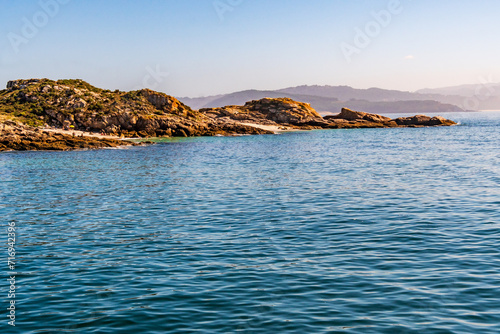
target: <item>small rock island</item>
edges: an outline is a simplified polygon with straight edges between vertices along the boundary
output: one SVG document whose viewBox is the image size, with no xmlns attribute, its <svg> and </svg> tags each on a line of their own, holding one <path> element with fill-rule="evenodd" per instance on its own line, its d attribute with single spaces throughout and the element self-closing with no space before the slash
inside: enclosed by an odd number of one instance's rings
<svg viewBox="0 0 500 334">
<path fill-rule="evenodd" d="M 194 110 L 182 103 L 174 97 L 147 89 L 127 92 L 106 90 L 95 87 L 81 80 L 69 80 L 30 79 L 9 81 L 6 89 L 0 91 L 0 151 L 17 150 L 60 150 L 104 148 L 138 144 L 126 139 L 135 138 L 249 135 L 262 134 L 273 134 L 278 131 L 324 129 L 440 126 L 449 126 L 457 123 L 441 117 L 430 117 L 422 115 L 392 119 L 379 115 L 355 111 L 345 108 L 337 115 L 323 117 L 307 103 L 298 102 L 288 98 L 267 98 L 248 102 L 244 105 Z"/>
</svg>

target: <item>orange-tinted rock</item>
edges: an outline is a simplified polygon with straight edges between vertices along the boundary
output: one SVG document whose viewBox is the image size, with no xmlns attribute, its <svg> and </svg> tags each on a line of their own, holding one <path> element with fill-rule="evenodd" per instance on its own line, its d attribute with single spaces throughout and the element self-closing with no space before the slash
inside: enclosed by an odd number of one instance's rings
<svg viewBox="0 0 500 334">
<path fill-rule="evenodd" d="M 12 121 L 6 121 L 0 124 L 0 151 L 13 150 L 23 151 L 30 150 L 61 150 L 84 149 L 93 149 L 111 147 L 138 145 L 131 142 L 112 139 L 103 139 L 92 137 L 85 137 L 65 135 L 41 130 L 36 128 L 32 128 Z"/>
<path fill-rule="evenodd" d="M 350 109 L 346 108 L 342 108 L 341 113 L 337 114 L 339 115 L 325 117 L 325 119 L 341 119 L 350 121 L 359 120 L 366 120 L 372 122 L 382 123 L 388 121 L 392 120 L 388 117 L 383 116 L 375 114 L 372 114 L 364 112 L 354 111 Z"/>
</svg>

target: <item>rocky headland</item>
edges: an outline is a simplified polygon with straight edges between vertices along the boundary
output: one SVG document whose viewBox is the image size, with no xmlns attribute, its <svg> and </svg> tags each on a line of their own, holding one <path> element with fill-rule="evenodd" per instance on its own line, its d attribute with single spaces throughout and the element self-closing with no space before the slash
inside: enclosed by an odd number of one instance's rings
<svg viewBox="0 0 500 334">
<path fill-rule="evenodd" d="M 456 124 L 441 117 L 417 116 L 393 119 L 378 115 L 354 111 L 345 108 L 337 115 L 321 117 L 309 104 L 295 101 L 288 98 L 266 98 L 248 102 L 244 105 L 194 110 L 182 103 L 174 97 L 147 89 L 128 92 L 103 90 L 93 86 L 81 80 L 66 80 L 31 79 L 9 81 L 5 90 L 0 91 L 0 150 L 60 150 L 84 148 L 99 148 L 134 144 L 119 138 L 179 137 L 256 134 L 271 134 L 276 132 L 271 129 L 303 130 L 347 128 L 443 126 Z M 56 133 L 49 129 L 63 129 L 76 132 L 81 131 L 116 136 L 116 139 Z"/>
</svg>

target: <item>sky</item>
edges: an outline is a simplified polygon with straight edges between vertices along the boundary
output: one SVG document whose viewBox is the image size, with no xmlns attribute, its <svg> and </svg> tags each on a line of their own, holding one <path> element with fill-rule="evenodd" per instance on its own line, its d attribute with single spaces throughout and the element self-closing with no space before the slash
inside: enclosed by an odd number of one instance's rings
<svg viewBox="0 0 500 334">
<path fill-rule="evenodd" d="M 9 80 L 25 78 L 82 79 L 98 87 L 109 89 L 131 90 L 149 88 L 179 97 L 198 97 L 252 89 L 270 90 L 301 85 L 347 85 L 357 88 L 375 87 L 411 91 L 419 89 L 488 82 L 500 82 L 500 46 L 498 42 L 500 1 L 496 0 L 277 0 L 98 0 L 0 0 L 0 87 Z"/>
</svg>

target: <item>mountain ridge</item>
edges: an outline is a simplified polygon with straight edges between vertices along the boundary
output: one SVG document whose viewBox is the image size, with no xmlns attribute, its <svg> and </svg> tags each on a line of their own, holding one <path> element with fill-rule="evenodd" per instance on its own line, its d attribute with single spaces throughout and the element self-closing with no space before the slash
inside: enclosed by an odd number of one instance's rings
<svg viewBox="0 0 500 334">
<path fill-rule="evenodd" d="M 478 84 L 467 84 L 454 86 L 450 86 L 434 88 L 426 88 L 415 91 L 421 94 L 430 94 L 453 95 L 458 95 L 466 97 L 469 97 L 477 95 L 489 95 L 493 96 L 500 95 L 500 83 L 485 82 Z"/>
<path fill-rule="evenodd" d="M 373 88 L 362 90 L 346 86 L 309 86 L 306 85 L 275 90 L 247 90 L 198 98 L 178 97 L 180 101 L 196 109 L 222 107 L 226 105 L 240 105 L 252 99 L 268 98 L 289 98 L 309 103 L 322 114 L 337 113 L 344 107 L 355 109 L 361 109 L 373 113 L 424 113 L 459 112 L 464 110 L 455 104 L 463 98 L 441 97 L 441 101 L 436 101 L 436 95 L 428 95 L 392 90 L 386 90 L 378 88 Z M 412 101 L 410 105 L 402 102 Z"/>
<path fill-rule="evenodd" d="M 469 86 L 477 90 L 477 85 L 465 85 L 448 87 L 449 94 L 440 94 L 441 89 L 424 89 L 413 92 L 378 88 L 359 89 L 344 85 L 337 86 L 323 85 L 304 85 L 274 90 L 262 90 L 252 89 L 223 94 L 195 98 L 185 97 L 178 97 L 178 99 L 196 109 L 220 107 L 230 104 L 242 104 L 251 99 L 269 97 L 285 97 L 310 103 L 321 114 L 336 113 L 344 106 L 356 109 L 363 109 L 369 112 L 378 113 L 382 111 L 386 113 L 414 113 L 431 112 L 435 113 L 448 112 L 475 111 L 485 109 L 500 109 L 500 84 L 491 84 L 491 86 L 479 85 L 483 91 L 490 94 L 479 95 L 472 93 L 460 95 L 460 87 Z M 406 104 L 401 102 L 411 102 Z"/>
</svg>

